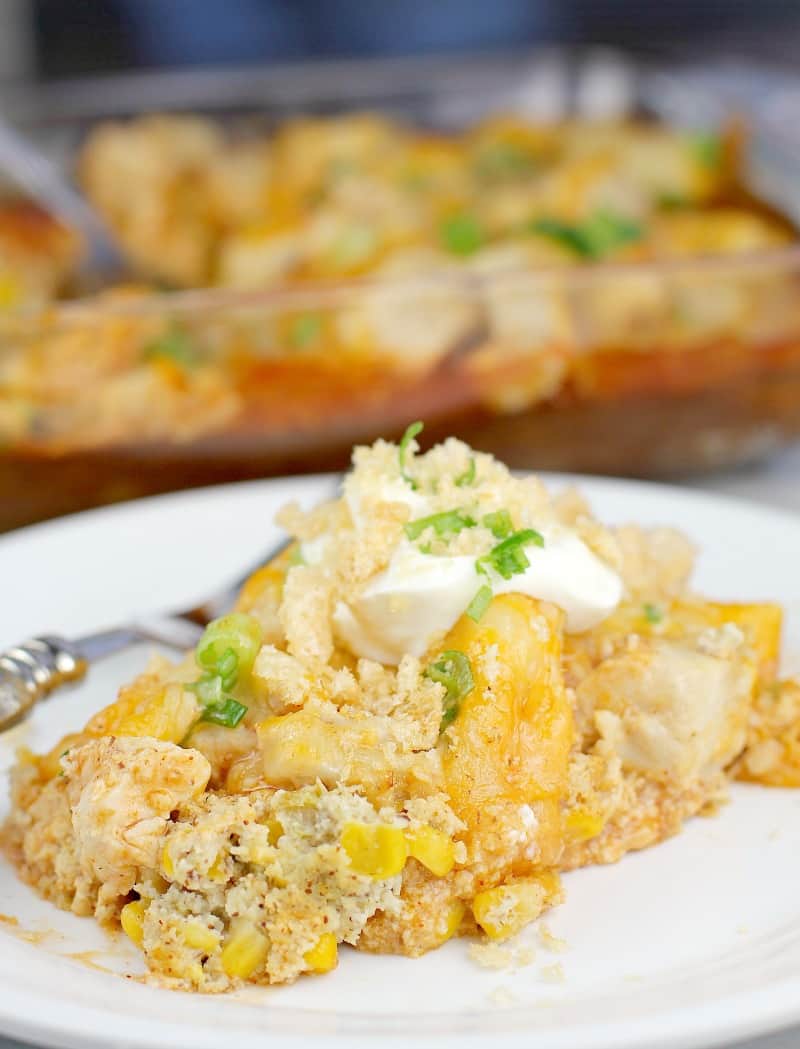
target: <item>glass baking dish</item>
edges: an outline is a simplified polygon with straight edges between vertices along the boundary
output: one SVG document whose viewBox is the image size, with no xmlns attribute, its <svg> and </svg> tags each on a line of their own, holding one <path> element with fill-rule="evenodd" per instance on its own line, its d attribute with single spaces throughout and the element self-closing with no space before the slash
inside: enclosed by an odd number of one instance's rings
<svg viewBox="0 0 800 1049">
<path fill-rule="evenodd" d="M 651 476 L 709 469 L 758 457 L 800 434 L 800 247 L 723 257 L 640 264 L 602 263 L 545 269 L 506 267 L 390 279 L 371 277 L 266 291 L 202 290 L 154 294 L 120 293 L 56 305 L 42 313 L 4 315 L 0 328 L 0 529 L 103 503 L 195 485 L 345 466 L 353 443 L 398 436 L 413 419 L 425 420 L 424 444 L 454 434 L 518 467 Z M 212 106 L 215 77 L 138 79 L 107 85 L 101 96 L 113 100 L 116 113 L 187 107 L 258 128 L 298 112 L 373 108 L 435 127 L 456 127 L 502 109 L 558 118 L 578 108 L 596 116 L 655 113 L 689 126 L 713 124 L 724 115 L 712 95 L 687 95 L 685 78 L 610 54 L 574 56 L 551 52 L 535 58 L 336 64 L 313 69 L 312 86 L 297 69 L 237 78 Z M 108 112 L 88 111 L 97 87 L 72 85 L 70 91 L 18 102 L 18 119 L 67 156 L 86 129 Z M 757 130 L 751 140 L 751 171 L 785 215 L 793 210 L 791 159 Z M 169 356 L 150 352 L 171 339 Z"/>
</svg>

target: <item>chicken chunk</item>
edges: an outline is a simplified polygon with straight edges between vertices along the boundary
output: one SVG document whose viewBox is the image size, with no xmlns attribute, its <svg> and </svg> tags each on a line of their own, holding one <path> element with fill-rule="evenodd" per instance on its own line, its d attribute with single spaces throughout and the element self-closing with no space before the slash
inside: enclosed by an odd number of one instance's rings
<svg viewBox="0 0 800 1049">
<path fill-rule="evenodd" d="M 741 659 L 719 657 L 676 642 L 653 640 L 605 661 L 586 677 L 577 690 L 579 707 L 592 709 L 598 733 L 620 756 L 625 767 L 671 783 L 687 783 L 714 773 L 734 760 L 744 746 L 748 713 L 756 678 L 755 665 Z"/>
<path fill-rule="evenodd" d="M 163 836 L 172 810 L 201 794 L 207 786 L 211 770 L 209 763 L 199 752 L 152 739 L 103 737 L 67 752 L 62 761 L 72 816 L 72 824 L 82 868 L 96 875 L 107 894 L 125 895 L 135 883 L 139 869 L 156 867 Z"/>
</svg>

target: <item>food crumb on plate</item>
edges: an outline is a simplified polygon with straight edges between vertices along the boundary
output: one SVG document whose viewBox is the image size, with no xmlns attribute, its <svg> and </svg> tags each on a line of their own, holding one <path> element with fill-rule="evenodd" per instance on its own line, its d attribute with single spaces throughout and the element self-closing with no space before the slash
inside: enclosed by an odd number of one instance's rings
<svg viewBox="0 0 800 1049">
<path fill-rule="evenodd" d="M 522 968 L 531 965 L 535 959 L 535 949 L 528 945 L 511 945 L 488 942 L 474 943 L 469 946 L 468 953 L 470 959 L 483 968 L 497 970 L 509 970 Z"/>
<path fill-rule="evenodd" d="M 556 963 L 551 965 L 543 966 L 540 971 L 540 976 L 546 981 L 554 983 L 561 983 L 566 982 L 566 975 L 562 963 Z"/>
<path fill-rule="evenodd" d="M 568 945 L 566 940 L 555 935 L 546 924 L 540 924 L 539 929 L 539 940 L 541 945 L 548 950 L 559 953 L 565 951 Z"/>
<path fill-rule="evenodd" d="M 503 984 L 494 988 L 487 996 L 488 1000 L 493 1004 L 499 1006 L 508 1006 L 516 1004 L 519 1000 L 517 995 L 508 987 Z"/>
</svg>

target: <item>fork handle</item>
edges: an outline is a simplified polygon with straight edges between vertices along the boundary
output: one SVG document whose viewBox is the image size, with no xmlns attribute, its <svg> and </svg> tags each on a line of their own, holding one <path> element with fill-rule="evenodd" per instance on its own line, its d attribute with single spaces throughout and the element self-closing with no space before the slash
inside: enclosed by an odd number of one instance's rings
<svg viewBox="0 0 800 1049">
<path fill-rule="evenodd" d="M 24 717 L 37 702 L 63 685 L 81 680 L 91 664 L 142 642 L 155 642 L 182 651 L 194 646 L 203 630 L 198 624 L 176 617 L 163 617 L 139 621 L 129 625 L 95 633 L 73 640 L 54 635 L 40 636 L 0 652 L 0 734 Z"/>
<path fill-rule="evenodd" d="M 80 680 L 85 676 L 89 664 L 86 656 L 79 646 L 58 636 L 48 635 L 32 639 L 22 644 L 7 649 L 0 654 L 0 733 L 24 717 L 36 702 L 63 684 Z"/>
</svg>

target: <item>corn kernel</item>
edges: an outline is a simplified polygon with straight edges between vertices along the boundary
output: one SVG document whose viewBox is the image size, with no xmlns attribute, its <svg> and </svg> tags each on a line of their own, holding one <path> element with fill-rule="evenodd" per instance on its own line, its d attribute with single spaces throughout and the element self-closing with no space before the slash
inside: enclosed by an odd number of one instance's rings
<svg viewBox="0 0 800 1049">
<path fill-rule="evenodd" d="M 193 985 L 197 987 L 203 983 L 204 975 L 204 971 L 202 965 L 198 962 L 193 962 L 187 967 L 186 976 Z"/>
<path fill-rule="evenodd" d="M 367 875 L 377 879 L 390 878 L 401 872 L 408 856 L 408 847 L 402 828 L 384 824 L 369 824 L 349 823 L 344 826 L 341 838 L 341 845 L 349 857 L 353 868 L 357 873 Z"/>
<path fill-rule="evenodd" d="M 267 823 L 269 834 L 269 844 L 274 847 L 285 832 L 283 826 L 277 818 L 270 818 Z"/>
<path fill-rule="evenodd" d="M 240 918 L 233 921 L 221 955 L 222 966 L 228 977 L 249 978 L 265 961 L 269 950 L 269 940 L 253 923 L 246 919 Z"/>
<path fill-rule="evenodd" d="M 453 842 L 449 837 L 429 826 L 422 826 L 405 834 L 409 855 L 416 859 L 437 877 L 443 877 L 451 871 L 455 862 L 455 850 Z"/>
<path fill-rule="evenodd" d="M 565 822 L 567 831 L 574 841 L 585 841 L 598 835 L 602 830 L 606 822 L 602 814 L 594 813 L 582 808 L 576 808 L 567 815 Z"/>
<path fill-rule="evenodd" d="M 479 893 L 474 898 L 472 908 L 475 919 L 490 939 L 503 940 L 513 936 L 529 923 L 539 917 L 553 897 L 557 894 L 559 885 L 558 876 L 550 872 L 543 872 L 543 876 L 516 880 Z"/>
<path fill-rule="evenodd" d="M 444 929 L 444 938 L 442 942 L 450 939 L 458 933 L 460 927 L 466 911 L 466 906 L 461 900 L 453 900 L 448 907 Z"/>
<path fill-rule="evenodd" d="M 305 954 L 304 959 L 311 971 L 318 973 L 325 973 L 335 968 L 338 958 L 338 951 L 336 938 L 332 932 L 323 933 L 316 945 Z"/>
<path fill-rule="evenodd" d="M 222 850 L 217 856 L 208 871 L 208 876 L 212 881 L 219 882 L 227 881 L 227 874 L 225 864 L 226 855 Z"/>
<path fill-rule="evenodd" d="M 202 951 L 207 954 L 212 953 L 219 944 L 219 935 L 196 920 L 186 923 L 182 931 L 183 940 L 188 947 Z"/>
<path fill-rule="evenodd" d="M 147 904 L 144 900 L 139 899 L 125 904 L 120 913 L 120 921 L 122 929 L 136 946 L 141 947 L 143 942 L 143 925 Z"/>
<path fill-rule="evenodd" d="M 161 868 L 165 876 L 170 880 L 174 879 L 175 871 L 174 864 L 169 849 L 169 845 L 165 845 L 162 851 L 161 860 Z"/>
<path fill-rule="evenodd" d="M 9 274 L 3 273 L 0 277 L 0 308 L 7 308 L 16 305 L 21 299 L 22 290 L 17 280 Z"/>
<path fill-rule="evenodd" d="M 248 850 L 246 856 L 247 862 L 257 865 L 265 865 L 271 861 L 274 857 L 274 853 L 271 846 L 258 844 L 254 844 Z"/>
</svg>

